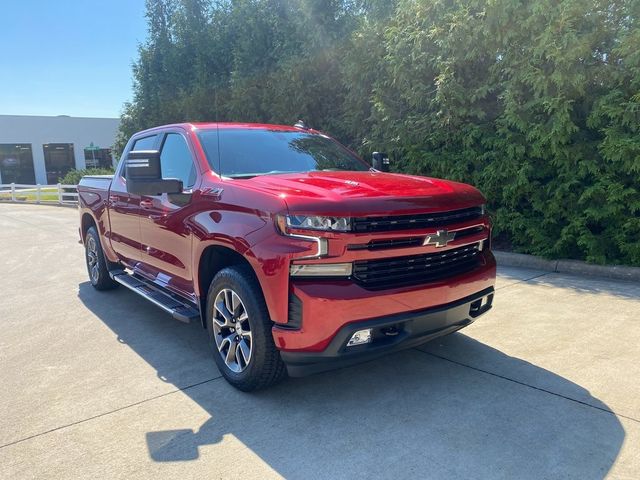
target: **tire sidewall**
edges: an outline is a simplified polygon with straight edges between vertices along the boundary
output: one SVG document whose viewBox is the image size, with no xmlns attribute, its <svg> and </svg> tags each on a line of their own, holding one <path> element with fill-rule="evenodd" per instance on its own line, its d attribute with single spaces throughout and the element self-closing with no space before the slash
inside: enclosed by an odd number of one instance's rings
<svg viewBox="0 0 640 480">
<path fill-rule="evenodd" d="M 113 283 L 110 278 L 99 236 L 95 228 L 96 227 L 91 227 L 87 230 L 85 242 L 85 261 L 90 282 L 95 288 L 102 289 L 111 287 Z M 92 277 L 89 265 L 88 252 L 88 246 L 89 238 L 91 238 L 95 241 L 98 266 L 98 278 L 95 282 Z"/>
<path fill-rule="evenodd" d="M 255 292 L 253 287 L 244 277 L 242 273 L 232 267 L 221 270 L 212 281 L 207 297 L 207 306 L 206 319 L 209 342 L 217 365 L 222 374 L 233 384 L 241 383 L 250 380 L 259 374 L 264 359 L 268 341 L 272 342 L 271 331 L 267 326 L 271 321 L 267 318 L 262 318 L 265 313 L 259 302 L 257 295 L 261 295 L 261 292 Z M 231 289 L 240 297 L 249 317 L 248 321 L 252 334 L 252 350 L 250 362 L 242 372 L 234 372 L 227 367 L 217 348 L 213 326 L 214 301 L 219 292 L 226 288 Z"/>
</svg>

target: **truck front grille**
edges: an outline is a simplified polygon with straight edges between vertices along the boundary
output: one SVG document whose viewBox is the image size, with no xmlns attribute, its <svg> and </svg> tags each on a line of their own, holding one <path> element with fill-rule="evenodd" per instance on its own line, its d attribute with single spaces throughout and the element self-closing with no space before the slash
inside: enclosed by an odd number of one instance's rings
<svg viewBox="0 0 640 480">
<path fill-rule="evenodd" d="M 456 223 L 477 219 L 482 216 L 482 207 L 473 207 L 469 208 L 445 212 L 410 215 L 388 216 L 357 217 L 353 218 L 353 231 L 359 233 L 393 231 L 441 227 Z"/>
<path fill-rule="evenodd" d="M 435 253 L 371 260 L 365 260 L 355 261 L 353 265 L 353 278 L 367 289 L 376 290 L 386 289 L 423 284 L 436 281 L 470 271 L 477 267 L 480 261 L 480 242 L 470 245 Z"/>
</svg>

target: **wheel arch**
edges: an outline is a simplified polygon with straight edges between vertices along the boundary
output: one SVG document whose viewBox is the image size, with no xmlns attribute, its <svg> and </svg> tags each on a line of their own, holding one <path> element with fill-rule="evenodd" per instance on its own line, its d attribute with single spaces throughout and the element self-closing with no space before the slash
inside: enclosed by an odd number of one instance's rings
<svg viewBox="0 0 640 480">
<path fill-rule="evenodd" d="M 246 256 L 234 249 L 223 245 L 213 244 L 206 247 L 202 252 L 198 261 L 197 280 L 202 325 L 206 330 L 206 318 L 207 296 L 210 284 L 213 279 L 218 272 L 225 268 L 236 265 L 245 265 L 249 268 L 258 284 L 261 285 L 257 275 L 253 266 Z"/>
<path fill-rule="evenodd" d="M 97 223 L 94 217 L 90 213 L 84 212 L 81 218 L 81 237 L 84 244 L 87 232 L 90 227 L 95 227 L 99 234 Z"/>
</svg>

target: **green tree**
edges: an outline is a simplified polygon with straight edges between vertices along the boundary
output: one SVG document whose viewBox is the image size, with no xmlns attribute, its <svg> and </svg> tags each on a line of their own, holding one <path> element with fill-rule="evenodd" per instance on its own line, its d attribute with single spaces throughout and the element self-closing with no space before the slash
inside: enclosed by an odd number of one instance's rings
<svg viewBox="0 0 640 480">
<path fill-rule="evenodd" d="M 328 132 L 366 156 L 374 150 L 388 150 L 398 171 L 442 177 L 473 183 L 488 197 L 498 238 L 507 240 L 519 251 L 544 255 L 640 265 L 640 33 L 638 0 L 237 0 L 147 0 L 148 36 L 133 67 L 134 101 L 124 106 L 118 144 L 121 148 L 133 132 L 159 124 L 189 120 L 248 121 L 291 124 L 299 118 Z"/>
</svg>

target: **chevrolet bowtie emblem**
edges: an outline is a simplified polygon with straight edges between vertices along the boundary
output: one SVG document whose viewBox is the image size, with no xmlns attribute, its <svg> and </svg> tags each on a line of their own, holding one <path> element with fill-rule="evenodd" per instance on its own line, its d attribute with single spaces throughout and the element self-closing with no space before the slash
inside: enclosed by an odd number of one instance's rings
<svg viewBox="0 0 640 480">
<path fill-rule="evenodd" d="M 433 245 L 438 248 L 439 247 L 443 247 L 447 245 L 451 241 L 455 238 L 455 233 L 451 231 L 451 233 L 446 230 L 439 230 L 434 234 L 429 235 L 424 239 L 423 245 Z"/>
</svg>

